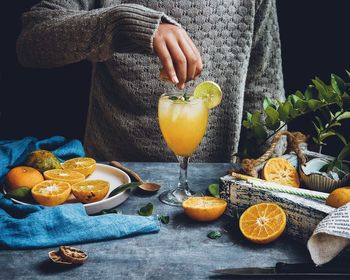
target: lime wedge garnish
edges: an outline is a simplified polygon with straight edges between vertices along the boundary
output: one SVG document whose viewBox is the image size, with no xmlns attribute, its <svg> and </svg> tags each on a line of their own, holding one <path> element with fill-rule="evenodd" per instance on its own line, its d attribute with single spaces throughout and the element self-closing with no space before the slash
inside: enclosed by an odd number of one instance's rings
<svg viewBox="0 0 350 280">
<path fill-rule="evenodd" d="M 193 94 L 194 97 L 197 98 L 205 99 L 207 104 L 208 108 L 211 109 L 217 106 L 221 103 L 222 97 L 222 93 L 221 89 L 219 85 L 212 81 L 204 81 L 197 86 L 194 91 Z"/>
</svg>

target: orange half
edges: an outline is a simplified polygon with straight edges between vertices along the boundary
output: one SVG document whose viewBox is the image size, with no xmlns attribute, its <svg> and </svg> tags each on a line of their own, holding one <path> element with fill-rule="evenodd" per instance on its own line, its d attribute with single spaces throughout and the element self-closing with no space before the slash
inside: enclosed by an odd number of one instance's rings
<svg viewBox="0 0 350 280">
<path fill-rule="evenodd" d="M 286 215 L 281 207 L 274 203 L 261 203 L 252 206 L 245 210 L 240 218 L 239 223 L 239 227 L 243 235 L 249 240 L 255 243 L 264 244 L 270 243 L 278 238 L 283 232 L 286 226 Z"/>
<path fill-rule="evenodd" d="M 273 182 L 284 185 L 294 187 L 300 187 L 300 182 L 297 170 L 294 167 L 289 161 L 285 159 L 280 157 L 275 157 L 277 158 L 272 158 L 267 161 L 262 171 L 262 178 L 268 181 Z"/>
<path fill-rule="evenodd" d="M 224 200 L 219 198 L 204 196 L 202 197 L 192 197 L 186 200 L 181 204 L 187 216 L 197 221 L 213 221 L 219 218 L 224 212 L 228 203 Z"/>
<path fill-rule="evenodd" d="M 49 206 L 55 206 L 64 203 L 68 198 L 71 192 L 71 188 L 69 183 L 65 182 L 58 181 L 52 180 L 46 180 L 34 186 L 31 191 L 33 197 L 35 201 L 42 205 Z"/>
</svg>

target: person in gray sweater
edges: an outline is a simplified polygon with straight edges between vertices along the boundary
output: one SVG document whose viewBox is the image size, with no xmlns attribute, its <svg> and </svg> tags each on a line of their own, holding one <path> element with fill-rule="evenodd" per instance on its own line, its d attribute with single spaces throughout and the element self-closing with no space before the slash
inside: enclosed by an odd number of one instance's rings
<svg viewBox="0 0 350 280">
<path fill-rule="evenodd" d="M 224 95 L 221 105 L 210 112 L 207 131 L 198 149 L 192 157 L 193 161 L 218 162 L 233 162 L 239 145 L 242 119 L 246 111 L 261 110 L 263 97 L 269 97 L 284 100 L 284 96 L 279 33 L 275 0 L 220 0 L 216 1 L 198 0 L 64 0 L 45 0 L 36 5 L 22 16 L 22 31 L 17 42 L 17 51 L 19 60 L 23 66 L 49 68 L 89 60 L 93 63 L 91 90 L 84 144 L 88 155 L 99 160 L 142 161 L 175 161 L 175 155 L 167 148 L 160 132 L 157 117 L 157 103 L 161 94 L 174 90 L 174 85 L 162 82 L 159 78 L 159 69 L 164 68 L 172 83 L 180 89 L 191 87 L 204 80 L 212 80 L 220 85 Z"/>
</svg>

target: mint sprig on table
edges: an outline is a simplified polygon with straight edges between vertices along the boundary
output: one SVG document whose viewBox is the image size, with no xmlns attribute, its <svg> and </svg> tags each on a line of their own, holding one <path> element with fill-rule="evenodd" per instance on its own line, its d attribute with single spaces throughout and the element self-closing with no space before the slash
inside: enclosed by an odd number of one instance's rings
<svg viewBox="0 0 350 280">
<path fill-rule="evenodd" d="M 221 237 L 222 235 L 223 234 L 219 231 L 212 231 L 208 233 L 207 236 L 208 238 L 213 239 L 217 239 Z"/>
<path fill-rule="evenodd" d="M 214 184 L 210 184 L 208 187 L 208 192 L 214 197 L 220 198 L 219 197 L 219 184 L 213 183 Z"/>
<path fill-rule="evenodd" d="M 153 212 L 154 208 L 153 204 L 152 203 L 148 203 L 148 204 L 142 207 L 138 210 L 138 214 L 142 216 L 151 216 Z"/>
</svg>

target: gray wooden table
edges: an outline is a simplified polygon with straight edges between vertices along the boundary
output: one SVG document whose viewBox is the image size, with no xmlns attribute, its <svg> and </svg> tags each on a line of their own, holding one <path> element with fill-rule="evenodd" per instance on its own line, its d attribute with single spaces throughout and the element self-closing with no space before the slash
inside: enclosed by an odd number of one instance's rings
<svg viewBox="0 0 350 280">
<path fill-rule="evenodd" d="M 185 216 L 181 208 L 169 206 L 161 203 L 158 199 L 159 193 L 149 196 L 145 196 L 136 193 L 117 208 L 125 214 L 136 214 L 137 210 L 149 202 L 153 203 L 155 207 L 155 214 L 170 216 L 170 223 L 162 226 L 159 233 L 143 235 L 111 241 L 77 245 L 89 253 L 89 259 L 86 264 L 76 267 L 59 268 L 48 261 L 47 253 L 51 248 L 35 250 L 0 250 L 0 279 L 64 279 L 68 278 L 75 279 L 207 279 L 216 278 L 212 270 L 232 267 L 261 266 L 274 266 L 276 262 L 287 262 L 291 263 L 311 261 L 306 247 L 291 240 L 284 236 L 271 244 L 262 246 L 253 244 L 245 240 L 240 234 L 235 221 L 231 218 L 224 216 L 217 221 L 210 223 L 201 223 L 192 221 Z M 165 190 L 176 184 L 178 173 L 178 167 L 176 163 L 125 163 L 126 166 L 138 172 L 145 181 L 151 181 L 159 183 L 162 187 L 161 191 Z M 189 171 L 189 181 L 194 190 L 205 191 L 210 183 L 218 182 L 219 177 L 225 175 L 231 166 L 227 163 L 223 164 L 190 164 Z M 216 240 L 209 239 L 206 234 L 212 230 L 219 230 L 223 232 L 223 236 Z"/>
</svg>

